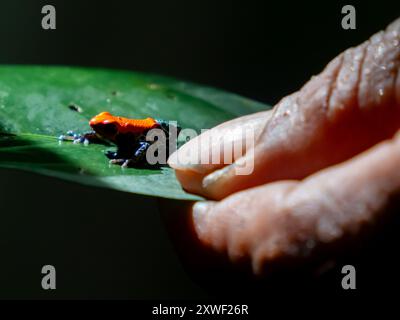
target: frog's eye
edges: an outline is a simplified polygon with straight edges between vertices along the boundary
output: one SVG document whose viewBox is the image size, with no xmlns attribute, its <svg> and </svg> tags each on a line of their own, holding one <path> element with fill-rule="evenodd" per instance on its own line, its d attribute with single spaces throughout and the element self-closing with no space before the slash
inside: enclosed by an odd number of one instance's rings
<svg viewBox="0 0 400 320">
<path fill-rule="evenodd" d="M 118 130 L 116 125 L 113 123 L 106 123 L 101 125 L 101 130 L 103 134 L 108 135 L 112 135 L 116 134 Z"/>
</svg>

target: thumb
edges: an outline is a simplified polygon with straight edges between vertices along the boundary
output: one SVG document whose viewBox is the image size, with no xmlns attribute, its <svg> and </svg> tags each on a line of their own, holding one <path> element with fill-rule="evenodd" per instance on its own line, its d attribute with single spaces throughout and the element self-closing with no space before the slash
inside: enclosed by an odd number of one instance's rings
<svg viewBox="0 0 400 320">
<path fill-rule="evenodd" d="M 400 126 L 400 79 L 398 75 L 400 67 L 400 19 L 398 19 L 383 32 L 379 32 L 358 47 L 348 49 L 333 60 L 320 75 L 314 77 L 299 91 L 283 99 L 276 105 L 263 130 L 254 149 L 242 158 L 237 159 L 233 165 L 214 171 L 203 179 L 201 189 L 196 191 L 210 198 L 221 199 L 234 192 L 269 182 L 285 179 L 301 179 L 317 171 L 350 158 L 377 143 L 392 136 Z M 253 165 L 252 175 L 237 175 L 237 168 L 249 163 Z"/>
</svg>

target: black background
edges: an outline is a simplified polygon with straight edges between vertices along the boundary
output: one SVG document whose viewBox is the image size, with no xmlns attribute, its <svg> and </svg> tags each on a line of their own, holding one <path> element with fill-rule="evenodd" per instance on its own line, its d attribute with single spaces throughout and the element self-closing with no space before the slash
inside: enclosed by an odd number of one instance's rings
<svg viewBox="0 0 400 320">
<path fill-rule="evenodd" d="M 396 1 L 364 1 L 356 6 L 357 30 L 345 30 L 341 29 L 341 7 L 349 2 L 339 1 L 175 1 L 129 1 L 115 0 L 106 2 L 69 0 L 61 1 L 8 0 L 0 3 L 0 38 L 2 42 L 0 53 L 0 62 L 11 64 L 53 64 L 94 66 L 155 72 L 226 89 L 259 100 L 273 104 L 285 95 L 297 90 L 312 75 L 319 72 L 336 55 L 350 46 L 357 45 L 398 17 L 400 4 Z M 41 28 L 41 7 L 45 4 L 53 4 L 57 11 L 57 30 L 45 31 Z"/>
<path fill-rule="evenodd" d="M 0 64 L 48 64 L 90 66 L 154 72 L 221 88 L 273 105 L 282 97 L 298 89 L 314 74 L 319 73 L 330 60 L 346 48 L 361 43 L 400 15 L 400 3 L 396 1 L 364 1 L 355 5 L 357 14 L 357 30 L 345 30 L 341 28 L 341 6 L 352 3 L 337 1 L 302 2 L 286 1 L 127 1 L 115 0 L 103 3 L 96 1 L 64 1 L 2 0 L 0 4 Z M 7 170 L 0 170 L 0 242 L 1 250 L 0 271 L 0 297 L 57 298 L 192 298 L 213 295 L 197 284 L 185 273 L 170 243 L 158 214 L 156 201 L 150 198 L 80 186 L 34 175 Z M 40 270 L 44 264 L 54 264 L 57 270 L 57 291 L 44 292 L 40 286 L 41 277 Z M 41 7 L 46 4 L 53 4 L 57 11 L 57 30 L 46 30 L 41 29 Z M 361 288 L 367 288 L 368 274 L 363 284 Z M 340 285 L 340 274 L 337 286 L 332 290 L 337 291 Z"/>
</svg>

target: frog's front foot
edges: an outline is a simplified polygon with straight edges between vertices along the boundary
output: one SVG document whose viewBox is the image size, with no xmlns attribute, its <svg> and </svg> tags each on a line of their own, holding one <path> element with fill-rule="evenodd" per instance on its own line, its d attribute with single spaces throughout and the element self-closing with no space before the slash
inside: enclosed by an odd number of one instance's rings
<svg viewBox="0 0 400 320">
<path fill-rule="evenodd" d="M 73 131 L 69 131 L 64 135 L 59 136 L 59 141 L 71 141 L 75 144 L 83 144 L 86 146 L 90 144 L 91 143 L 97 143 L 101 140 L 94 131 L 87 132 L 82 134 L 76 133 Z"/>
</svg>

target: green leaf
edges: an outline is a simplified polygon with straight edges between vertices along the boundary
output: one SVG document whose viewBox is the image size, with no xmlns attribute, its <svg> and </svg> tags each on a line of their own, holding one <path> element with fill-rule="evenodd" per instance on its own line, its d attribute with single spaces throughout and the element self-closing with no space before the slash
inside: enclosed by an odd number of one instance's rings
<svg viewBox="0 0 400 320">
<path fill-rule="evenodd" d="M 212 127 L 226 120 L 245 114 L 267 109 L 266 105 L 223 91 L 156 75 L 111 70 L 62 67 L 21 66 L 0 66 L 0 167 L 25 170 L 89 185 L 148 195 L 179 199 L 201 199 L 198 197 L 184 192 L 177 181 L 172 168 L 150 169 L 122 168 L 116 165 L 110 166 L 103 152 L 110 147 L 92 144 L 88 146 L 76 145 L 67 142 L 59 143 L 56 137 L 70 130 L 84 132 L 89 130 L 88 119 L 102 111 L 108 111 L 116 115 L 135 118 L 151 117 L 177 121 L 181 127 L 199 130 Z"/>
</svg>

